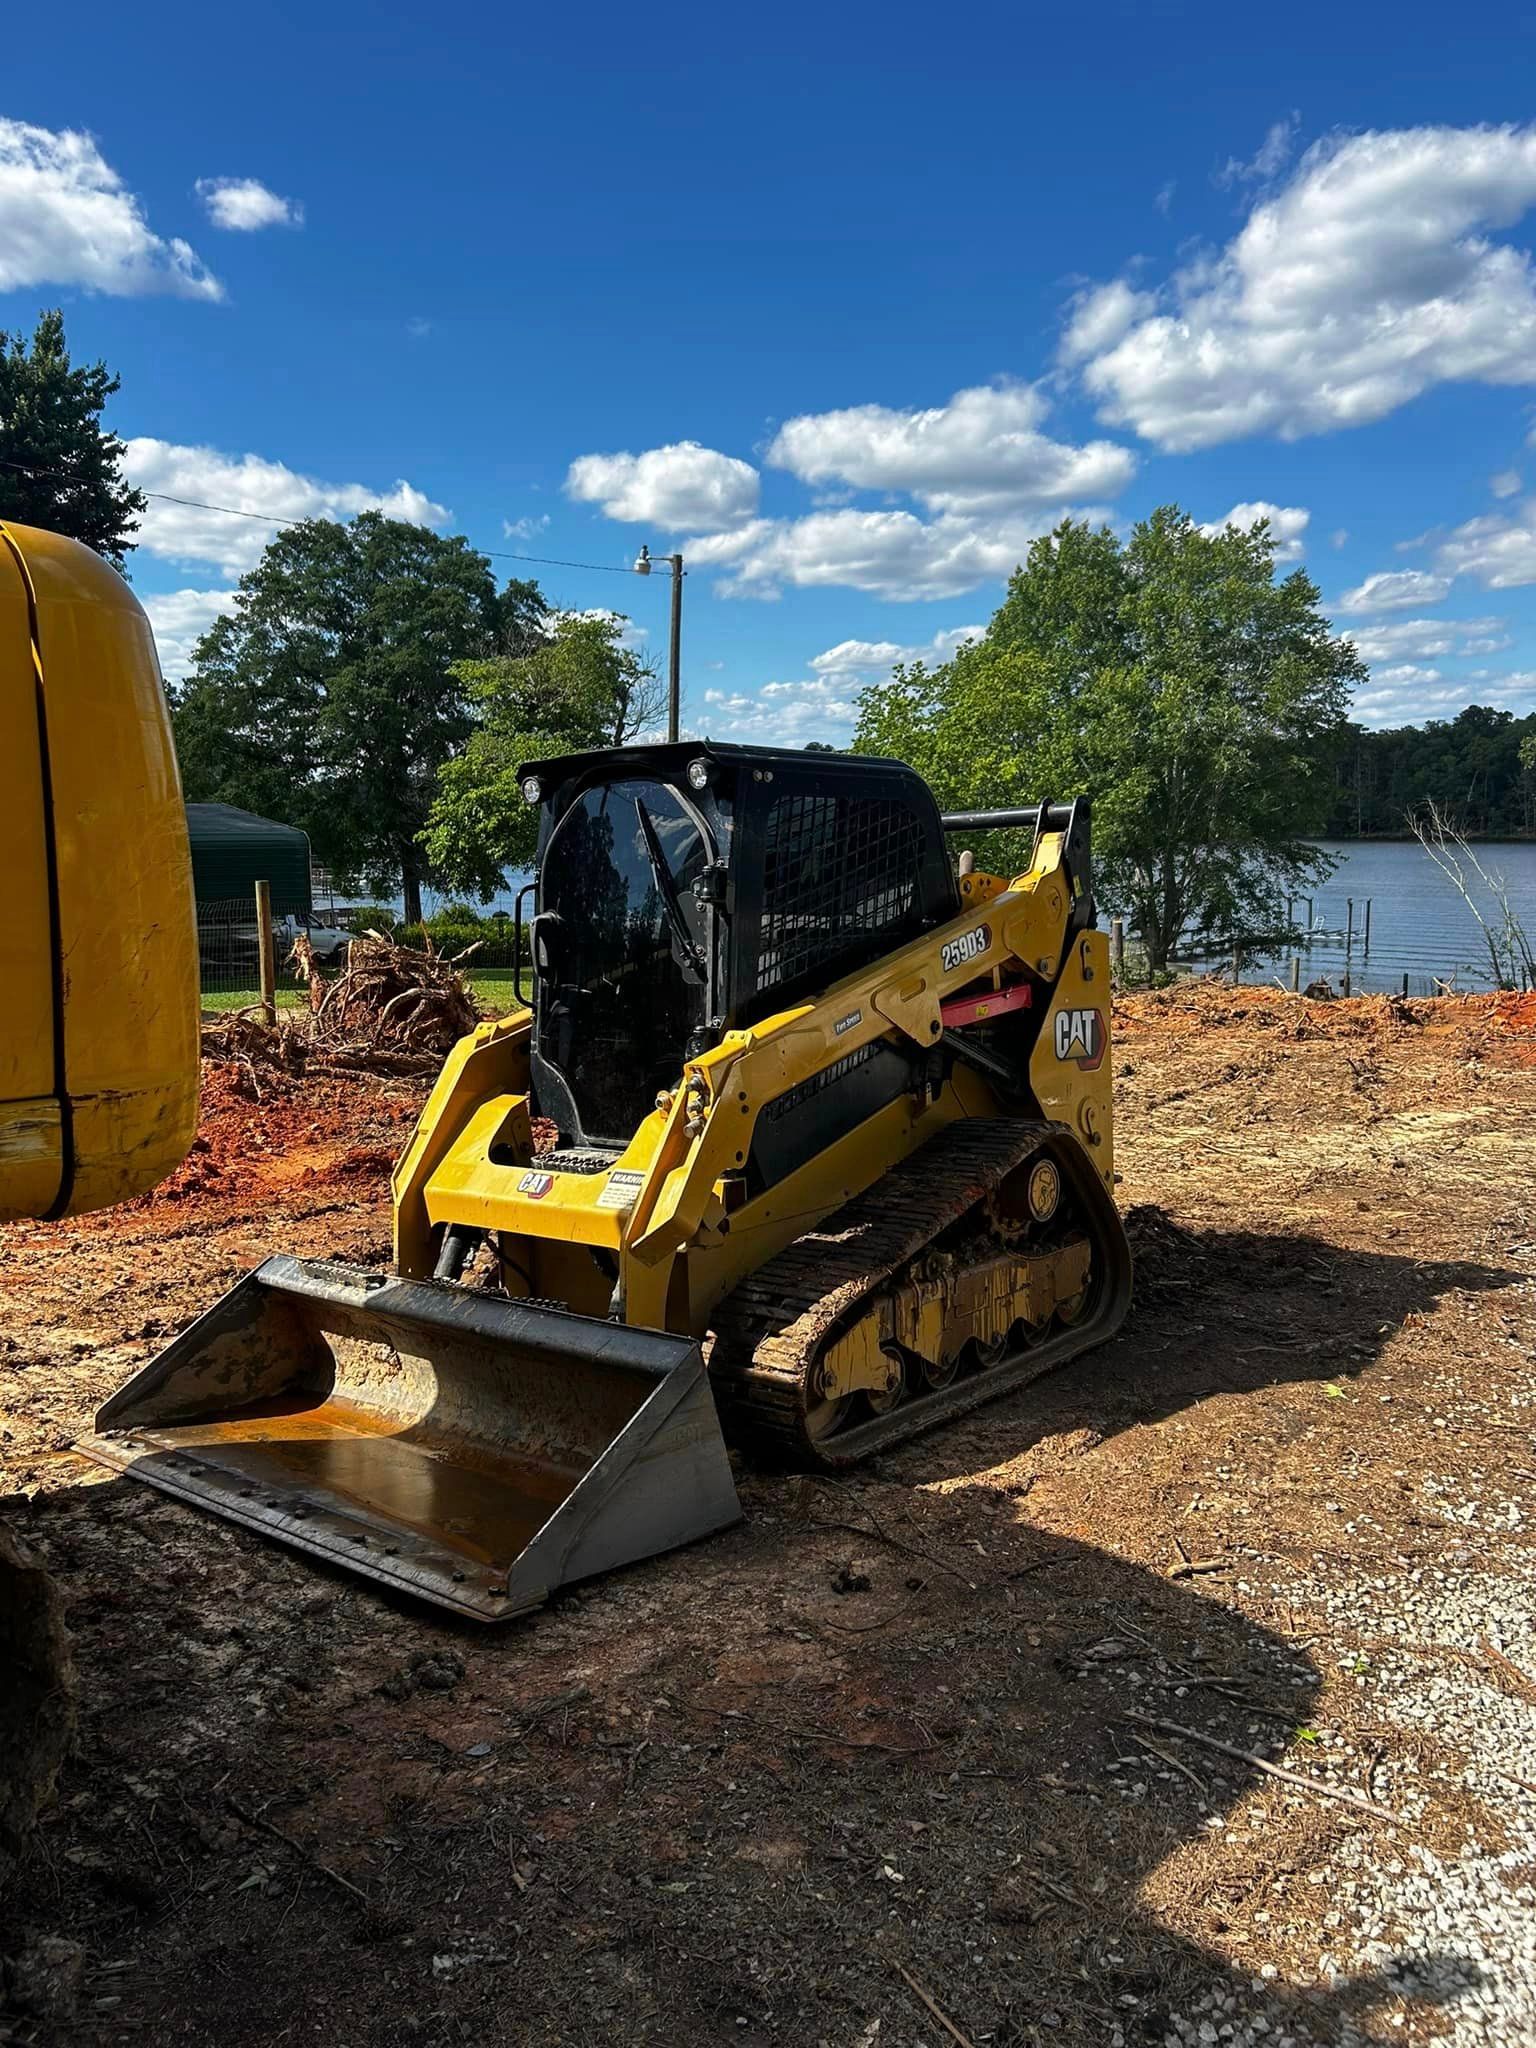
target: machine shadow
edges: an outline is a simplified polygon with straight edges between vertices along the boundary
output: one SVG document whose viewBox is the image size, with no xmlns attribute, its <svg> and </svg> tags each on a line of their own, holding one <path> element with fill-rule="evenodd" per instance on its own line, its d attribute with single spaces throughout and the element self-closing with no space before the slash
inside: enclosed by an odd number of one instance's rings
<svg viewBox="0 0 1536 2048">
<path fill-rule="evenodd" d="M 1300 2044 L 1393 2040 L 1389 2004 L 1451 2001 L 1477 1977 L 1452 1953 L 1296 1989 L 1327 1937 L 1312 1923 L 1267 1980 L 1268 1929 L 1233 1948 L 1263 1890 L 1274 1921 L 1318 1922 L 1328 1897 L 1306 1881 L 1347 1835 L 1366 1833 L 1383 1856 L 1408 1846 L 1387 1824 L 1286 1793 L 1247 1763 L 1148 1730 L 1129 1715 L 1162 1716 L 1238 1748 L 1276 1754 L 1318 1698 L 1319 1671 L 1299 1648 L 1214 1599 L 1088 1544 L 1053 1536 L 1014 1570 L 986 1526 L 989 1563 L 936 1569 L 911 1554 L 966 1560 L 982 1496 L 763 1478 L 748 1481 L 748 1521 L 723 1537 L 632 1567 L 518 1622 L 490 1630 L 391 1596 L 121 1479 L 52 1494 L 27 1529 L 70 1597 L 81 1728 L 52 1807 L 0 1900 L 0 1923 L 25 1939 L 109 1940 L 131 1992 L 122 2019 L 254 2047 L 303 2024 L 322 1994 L 333 2036 L 377 2048 L 404 2036 L 378 2027 L 379 1941 L 388 1942 L 392 2012 L 426 2042 L 683 2043 L 813 2041 L 909 2040 L 923 2023 L 894 1966 L 909 1968 L 969 2034 L 1008 2048 L 1143 2048 L 1239 2022 Z M 264 1839 L 230 1815 L 268 1810 L 357 1887 L 246 1883 Z M 430 1959 L 459 1941 L 468 1898 L 471 1928 L 518 1926 L 516 1972 L 434 1975 Z M 903 1550 L 848 1534 L 900 1494 L 913 1505 Z M 503 1833 L 540 1841 L 540 1882 L 514 1891 Z M 575 1670 L 587 1678 L 555 1722 L 522 1719 L 529 1692 L 561 1695 Z M 392 1685 L 428 1657 L 448 1689 Z M 445 1716 L 468 1757 L 490 1744 L 496 1775 L 444 1746 Z M 420 1796 L 388 1806 L 384 1788 L 409 1772 Z M 152 1832 L 124 1820 L 158 1786 Z M 274 1977 L 277 1938 L 288 1956 L 320 1959 Z"/>
<path fill-rule="evenodd" d="M 926 1612 L 910 1626 L 842 1636 L 845 1699 L 868 1702 L 862 1740 L 912 1748 L 902 1762 L 822 1766 L 814 1800 L 778 1801 L 785 1819 L 805 1802 L 852 1815 L 847 1851 L 898 1858 L 908 1935 L 884 1935 L 971 2035 L 1018 2048 L 1051 2042 L 1102 2048 L 1225 2039 L 1358 2044 L 1403 2039 L 1392 2019 L 1407 1995 L 1426 2005 L 1448 2004 L 1482 1980 L 1477 1964 L 1453 1953 L 1404 1953 L 1357 1973 L 1318 1971 L 1319 1951 L 1349 1946 L 1349 1931 L 1326 1932 L 1319 1872 L 1347 1837 L 1365 1835 L 1372 1855 L 1404 1855 L 1408 1833 L 1278 1785 L 1248 1761 L 1137 1722 L 1161 1718 L 1234 1749 L 1279 1759 L 1318 1701 L 1322 1675 L 1303 1650 L 1220 1601 L 1115 1555 L 1055 1533 L 1041 1542 L 969 1487 L 936 1496 L 877 1482 L 859 1495 L 829 1554 L 871 1582 L 864 1598 L 820 1603 L 847 1610 L 849 1631 L 862 1631 L 861 1608 L 892 1605 L 902 1585 L 925 1584 Z M 851 1533 L 854 1522 L 881 1520 L 881 1540 L 867 1546 Z M 818 1484 L 806 1516 L 814 1527 L 835 1494 Z M 883 1545 L 892 1537 L 911 1547 L 893 1563 Z"/>
<path fill-rule="evenodd" d="M 374 1951 L 336 1938 L 407 1923 L 428 1955 L 467 1894 L 518 1920 L 524 1956 L 561 1955 L 577 1899 L 614 1900 L 599 1939 L 584 1920 L 584 1973 L 533 1967 L 501 2005 L 472 1974 L 414 1985 L 429 2039 L 716 2042 L 726 2013 L 745 2048 L 794 2035 L 852 2048 L 879 2016 L 894 2041 L 921 2022 L 893 1966 L 906 1965 L 966 2027 L 1002 2048 L 1150 2046 L 1256 2020 L 1300 2044 L 1401 2039 L 1386 2010 L 1404 1997 L 1447 2004 L 1478 1979 L 1458 1955 L 1422 1955 L 1300 1992 L 1279 1983 L 1316 1967 L 1324 1893 L 1304 1884 L 1348 1834 L 1379 1833 L 1381 1855 L 1409 1846 L 1388 1824 L 1278 1789 L 1251 1765 L 1128 1720 L 1139 1711 L 1259 1754 L 1277 1754 L 1318 1698 L 1319 1670 L 1299 1649 L 1221 1602 L 1093 1546 L 1053 1535 L 1044 1547 L 996 1488 L 928 1484 L 993 1469 L 1047 1436 L 1083 1427 L 1104 1436 L 1223 1394 L 1360 1373 L 1404 1320 L 1454 1290 L 1494 1290 L 1522 1276 L 1471 1262 L 1427 1262 L 1287 1234 L 1192 1233 L 1145 1209 L 1132 1212 L 1139 1306 L 1118 1338 L 1045 1379 L 877 1461 L 865 1484 L 744 1474 L 745 1524 L 721 1537 L 637 1565 L 497 1630 L 451 1619 L 121 1479 L 48 1492 L 23 1526 L 68 1596 L 81 1703 L 79 1735 L 53 1806 L 0 1896 L 0 1924 L 36 1938 L 109 1938 L 148 2001 L 124 2013 L 144 2026 L 211 2016 L 202 1955 L 219 1956 L 217 2037 L 237 2048 L 299 2023 L 319 1988 L 305 1971 L 274 1985 L 270 1943 L 332 1957 L 323 1988 L 340 2037 L 373 2044 Z M 508 1720 L 534 1664 L 553 1693 L 568 1662 L 601 1674 L 573 1713 L 591 1748 L 529 1733 L 503 1781 L 531 1829 L 547 1796 L 584 1812 L 574 1835 L 551 1803 L 559 1880 L 510 1896 L 505 1856 L 461 1762 L 440 1750 L 445 1693 L 395 1681 L 422 1664 Z M 241 1892 L 253 1838 L 229 1819 L 230 1787 L 251 1811 L 272 1803 L 369 1894 L 368 1910 L 327 1886 Z M 357 1787 L 425 1752 L 436 1786 L 419 1819 L 372 1809 Z M 123 1773 L 177 1787 L 158 1810 L 177 1883 L 123 1817 Z M 863 1958 L 848 1961 L 848 1883 L 868 1888 L 889 1864 L 902 1879 L 877 1886 Z M 661 1698 L 638 1777 L 603 1761 Z M 950 1563 L 938 1569 L 858 1532 L 874 1511 L 899 1538 Z M 1029 1552 L 1015 1571 L 998 1551 L 999 1509 Z M 1294 1924 L 1275 1979 L 1260 1975 L 1284 1918 Z M 710 1899 L 713 1938 L 701 1955 L 694 1878 Z M 1262 1931 L 1246 1923 L 1260 1890 L 1281 1901 Z M 745 1854 L 742 1833 L 769 1841 L 773 1857 Z M 959 1572 L 980 1533 L 990 1561 Z M 375 1845 L 384 1827 L 400 1846 L 382 1866 Z"/>
<path fill-rule="evenodd" d="M 1044 1437 L 1085 1429 L 1102 1439 L 1142 1424 L 1161 1421 L 1216 1394 L 1245 1395 L 1285 1384 L 1355 1380 L 1372 1365 L 1409 1317 L 1430 1313 L 1449 1292 L 1488 1292 L 1525 1283 L 1524 1274 L 1466 1260 L 1422 1260 L 1407 1255 L 1361 1250 L 1307 1234 L 1188 1231 L 1148 1204 L 1126 1216 L 1136 1260 L 1133 1303 L 1116 1337 L 948 1428 L 940 1428 L 881 1461 L 907 1478 L 953 1478 L 1019 1455 Z"/>
</svg>

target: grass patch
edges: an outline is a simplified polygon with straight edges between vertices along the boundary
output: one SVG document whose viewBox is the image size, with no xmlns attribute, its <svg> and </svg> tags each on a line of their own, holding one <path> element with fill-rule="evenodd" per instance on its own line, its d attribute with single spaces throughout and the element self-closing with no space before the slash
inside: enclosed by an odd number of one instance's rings
<svg viewBox="0 0 1536 2048">
<path fill-rule="evenodd" d="M 501 1015 L 531 1002 L 533 982 L 532 970 L 523 969 L 520 989 L 516 983 L 513 969 L 486 968 L 476 973 L 472 961 L 465 978 L 480 1008 L 489 1015 Z"/>
<path fill-rule="evenodd" d="M 466 975 L 466 980 L 482 1012 L 489 1016 L 502 1015 L 531 1001 L 532 971 L 524 968 L 519 992 L 512 968 L 499 969 L 492 967 Z M 259 989 L 231 991 L 203 991 L 200 998 L 202 1012 L 206 1014 L 221 1014 L 258 1006 L 261 1000 Z M 302 988 L 279 986 L 276 992 L 277 1007 L 282 1010 L 303 1008 L 307 1002 L 307 991 Z"/>
<path fill-rule="evenodd" d="M 200 998 L 201 1009 L 205 1014 L 214 1013 L 220 1014 L 259 1006 L 262 1000 L 259 989 L 234 991 L 202 991 Z M 278 1009 L 303 1007 L 307 999 L 305 990 L 279 986 L 274 994 Z"/>
</svg>

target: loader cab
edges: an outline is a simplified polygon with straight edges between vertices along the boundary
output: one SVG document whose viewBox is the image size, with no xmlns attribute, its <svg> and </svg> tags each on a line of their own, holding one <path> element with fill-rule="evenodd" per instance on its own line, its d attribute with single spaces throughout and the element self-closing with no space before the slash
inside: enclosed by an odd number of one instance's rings
<svg viewBox="0 0 1536 2048">
<path fill-rule="evenodd" d="M 605 750 L 523 765 L 524 797 L 540 806 L 537 896 L 531 931 L 535 980 L 532 1064 L 536 1104 L 559 1128 L 561 1146 L 605 1155 L 626 1144 L 662 1089 L 677 1084 L 685 1060 L 709 1049 L 723 1035 L 791 1005 L 958 912 L 958 900 L 937 807 L 923 780 L 900 763 L 879 759 L 685 742 Z"/>
</svg>

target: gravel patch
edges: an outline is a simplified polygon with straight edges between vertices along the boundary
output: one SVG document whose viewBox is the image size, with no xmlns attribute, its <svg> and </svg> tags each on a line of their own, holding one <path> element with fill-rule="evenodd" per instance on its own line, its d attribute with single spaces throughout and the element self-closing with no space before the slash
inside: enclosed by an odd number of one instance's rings
<svg viewBox="0 0 1536 2048">
<path fill-rule="evenodd" d="M 1357 1691 L 1383 1737 L 1369 1749 L 1335 1734 L 1294 1749 L 1287 1762 L 1323 1781 L 1361 1790 L 1402 1817 L 1404 1828 L 1351 1834 L 1305 1882 L 1328 1893 L 1314 1982 L 1293 1982 L 1292 1992 L 1368 2000 L 1373 2019 L 1361 2026 L 1334 2011 L 1314 2029 L 1266 2013 L 1278 1967 L 1268 1964 L 1252 1983 L 1253 2000 L 1229 1994 L 1172 2021 L 1165 2048 L 1230 2042 L 1234 2048 L 1361 2048 L 1389 2037 L 1443 2040 L 1454 2048 L 1509 2048 L 1536 2042 L 1536 1678 L 1530 1656 L 1536 1601 L 1536 1552 L 1500 1539 L 1527 1529 L 1530 1501 L 1470 1496 L 1454 1473 L 1424 1476 L 1421 1491 L 1433 1514 L 1466 1535 L 1434 1564 L 1380 1573 L 1297 1574 L 1265 1588 L 1317 1631 L 1316 1660 Z M 1447 1808 L 1465 1816 L 1461 1841 L 1437 1851 L 1414 1837 Z M 1536 1375 L 1503 1393 L 1523 1407 L 1536 1397 Z"/>
</svg>

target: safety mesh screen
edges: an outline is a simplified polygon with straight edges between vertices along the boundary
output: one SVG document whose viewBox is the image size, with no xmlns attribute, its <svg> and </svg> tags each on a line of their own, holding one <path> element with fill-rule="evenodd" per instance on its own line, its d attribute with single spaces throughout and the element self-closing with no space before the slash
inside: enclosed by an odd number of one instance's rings
<svg viewBox="0 0 1536 2048">
<path fill-rule="evenodd" d="M 762 992 L 843 956 L 868 955 L 871 941 L 910 919 L 916 903 L 922 845 L 918 824 L 909 809 L 898 801 L 840 795 L 784 794 L 775 800 L 768 815 L 756 990 Z"/>
</svg>

